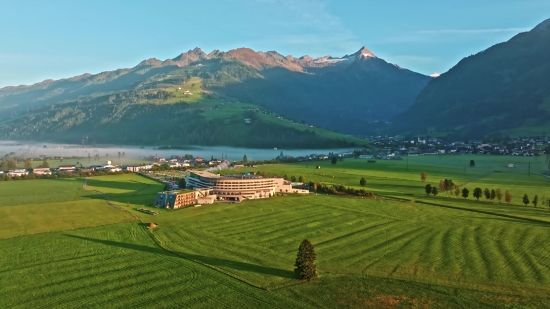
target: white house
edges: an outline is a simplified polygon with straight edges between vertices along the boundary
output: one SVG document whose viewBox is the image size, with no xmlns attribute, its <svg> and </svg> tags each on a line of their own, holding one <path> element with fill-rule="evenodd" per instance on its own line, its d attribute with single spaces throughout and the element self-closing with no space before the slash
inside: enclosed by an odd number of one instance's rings
<svg viewBox="0 0 550 309">
<path fill-rule="evenodd" d="M 34 174 L 41 175 L 50 175 L 52 174 L 50 168 L 34 168 L 33 171 Z"/>
<path fill-rule="evenodd" d="M 24 169 L 17 169 L 15 170 L 11 170 L 7 173 L 11 176 L 20 176 L 27 175 L 28 173 L 28 171 Z"/>
</svg>

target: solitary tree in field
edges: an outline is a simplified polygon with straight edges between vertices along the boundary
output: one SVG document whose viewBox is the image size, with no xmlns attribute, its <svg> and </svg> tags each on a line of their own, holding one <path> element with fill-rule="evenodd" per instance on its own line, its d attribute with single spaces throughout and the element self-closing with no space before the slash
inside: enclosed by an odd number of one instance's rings
<svg viewBox="0 0 550 309">
<path fill-rule="evenodd" d="M 367 182 L 365 178 L 363 176 L 360 180 L 360 184 L 361 186 L 365 186 Z"/>
<path fill-rule="evenodd" d="M 522 201 L 525 205 L 528 205 L 529 203 L 530 202 L 527 194 L 524 194 Z"/>
<path fill-rule="evenodd" d="M 538 201 L 538 195 L 535 195 L 533 198 L 532 203 L 534 206 L 535 207 L 537 207 Z"/>
<path fill-rule="evenodd" d="M 494 201 L 496 197 L 496 192 L 493 188 L 491 191 L 490 197 L 491 201 Z"/>
<path fill-rule="evenodd" d="M 483 192 L 481 188 L 475 188 L 473 194 L 473 195 L 478 201 L 482 196 Z"/>
<path fill-rule="evenodd" d="M 500 203 L 503 196 L 502 191 L 500 188 L 497 188 L 495 192 L 496 193 L 496 197 L 499 203 Z"/>
<path fill-rule="evenodd" d="M 470 167 L 475 167 L 475 161 L 474 160 L 470 160 Z"/>
<path fill-rule="evenodd" d="M 338 157 L 334 156 L 331 158 L 331 164 L 335 165 L 337 162 L 337 158 Z"/>
<path fill-rule="evenodd" d="M 426 194 L 430 195 L 432 192 L 432 186 L 431 184 L 427 184 L 425 187 L 425 190 Z"/>
<path fill-rule="evenodd" d="M 305 183 L 305 179 L 304 176 L 300 175 L 298 179 L 299 182 L 304 183 Z"/>
<path fill-rule="evenodd" d="M 486 188 L 483 193 L 486 199 L 489 200 L 490 200 L 491 196 L 491 191 L 487 188 Z"/>
<path fill-rule="evenodd" d="M 462 197 L 466 199 L 467 197 L 468 199 L 469 194 L 469 190 L 467 188 L 463 188 L 462 191 Z"/>
<path fill-rule="evenodd" d="M 427 179 L 427 173 L 426 172 L 422 172 L 421 175 L 421 180 L 424 181 Z"/>
<path fill-rule="evenodd" d="M 432 187 L 432 195 L 435 196 L 438 194 L 438 190 L 437 187 Z"/>
<path fill-rule="evenodd" d="M 299 247 L 295 263 L 295 267 L 294 271 L 299 279 L 309 281 L 318 278 L 315 264 L 316 256 L 314 248 L 310 241 L 306 239 L 307 240 L 303 240 Z"/>
<path fill-rule="evenodd" d="M 505 193 L 505 202 L 508 204 L 510 204 L 512 201 L 513 196 L 507 191 Z"/>
</svg>

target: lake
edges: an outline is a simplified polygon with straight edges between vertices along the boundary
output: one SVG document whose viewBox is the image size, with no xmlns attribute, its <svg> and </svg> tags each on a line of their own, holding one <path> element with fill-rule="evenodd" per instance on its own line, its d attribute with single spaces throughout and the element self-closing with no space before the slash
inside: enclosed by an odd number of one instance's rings
<svg viewBox="0 0 550 309">
<path fill-rule="evenodd" d="M 356 148 L 334 149 L 295 149 L 291 150 L 279 149 L 265 149 L 243 148 L 220 146 L 189 146 L 189 149 L 184 150 L 174 149 L 153 149 L 157 146 L 145 146 L 143 149 L 138 146 L 114 145 L 100 145 L 84 147 L 80 145 L 61 144 L 23 141 L 0 141 L 0 158 L 12 152 L 19 156 L 36 158 L 40 155 L 70 157 L 74 156 L 81 157 L 88 157 L 88 153 L 93 157 L 96 153 L 101 157 L 116 157 L 119 152 L 124 152 L 126 158 L 141 158 L 155 155 L 163 157 L 170 157 L 174 155 L 179 155 L 190 154 L 196 157 L 202 157 L 209 159 L 212 157 L 221 159 L 222 155 L 230 161 L 240 161 L 246 154 L 249 161 L 254 160 L 268 160 L 276 158 L 282 151 L 284 155 L 289 155 L 294 157 L 315 154 L 321 154 L 351 152 Z"/>
</svg>

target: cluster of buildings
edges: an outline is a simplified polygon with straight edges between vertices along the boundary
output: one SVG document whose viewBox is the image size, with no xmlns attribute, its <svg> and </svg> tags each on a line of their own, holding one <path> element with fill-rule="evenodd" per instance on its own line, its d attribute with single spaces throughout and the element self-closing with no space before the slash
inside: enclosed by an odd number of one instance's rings
<svg viewBox="0 0 550 309">
<path fill-rule="evenodd" d="M 204 171 L 191 171 L 186 178 L 187 189 L 183 190 L 161 192 L 157 193 L 153 206 L 157 207 L 174 209 L 197 204 L 211 204 L 216 201 L 235 202 L 241 202 L 245 200 L 268 198 L 273 196 L 277 193 L 284 193 L 307 194 L 310 190 L 296 188 L 294 184 L 281 178 L 275 178 L 263 177 L 249 173 L 223 176 Z"/>
<path fill-rule="evenodd" d="M 504 155 L 531 156 L 544 155 L 550 146 L 550 138 L 546 137 L 534 137 L 530 138 L 516 138 L 490 142 L 480 140 L 458 141 L 447 142 L 437 138 L 418 138 L 410 140 L 395 140 L 391 138 L 379 138 L 372 143 L 379 147 L 376 157 L 386 159 L 397 156 L 452 154 L 481 154 Z"/>
</svg>

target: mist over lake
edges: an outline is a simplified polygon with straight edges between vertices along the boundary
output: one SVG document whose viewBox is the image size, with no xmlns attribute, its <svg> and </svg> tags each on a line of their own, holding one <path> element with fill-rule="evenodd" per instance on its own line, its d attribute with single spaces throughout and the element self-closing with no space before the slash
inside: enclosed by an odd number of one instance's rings
<svg viewBox="0 0 550 309">
<path fill-rule="evenodd" d="M 177 155 L 191 154 L 195 157 L 213 158 L 226 158 L 232 161 L 240 161 L 246 154 L 249 161 L 275 159 L 282 151 L 284 155 L 297 156 L 303 156 L 311 154 L 327 154 L 331 152 L 337 153 L 354 151 L 354 148 L 324 149 L 296 149 L 292 150 L 282 149 L 267 149 L 241 148 L 221 146 L 189 146 L 184 149 L 158 149 L 158 146 L 145 146 L 142 148 L 138 146 L 116 145 L 106 145 L 86 146 L 71 144 L 61 144 L 45 142 L 13 141 L 0 141 L 0 158 L 12 152 L 19 156 L 34 158 L 43 155 L 50 157 L 52 156 L 73 157 L 88 157 L 88 153 L 92 156 L 98 153 L 100 157 L 116 157 L 119 152 L 124 153 L 125 157 L 137 159 L 152 156 L 170 157 Z"/>
</svg>

